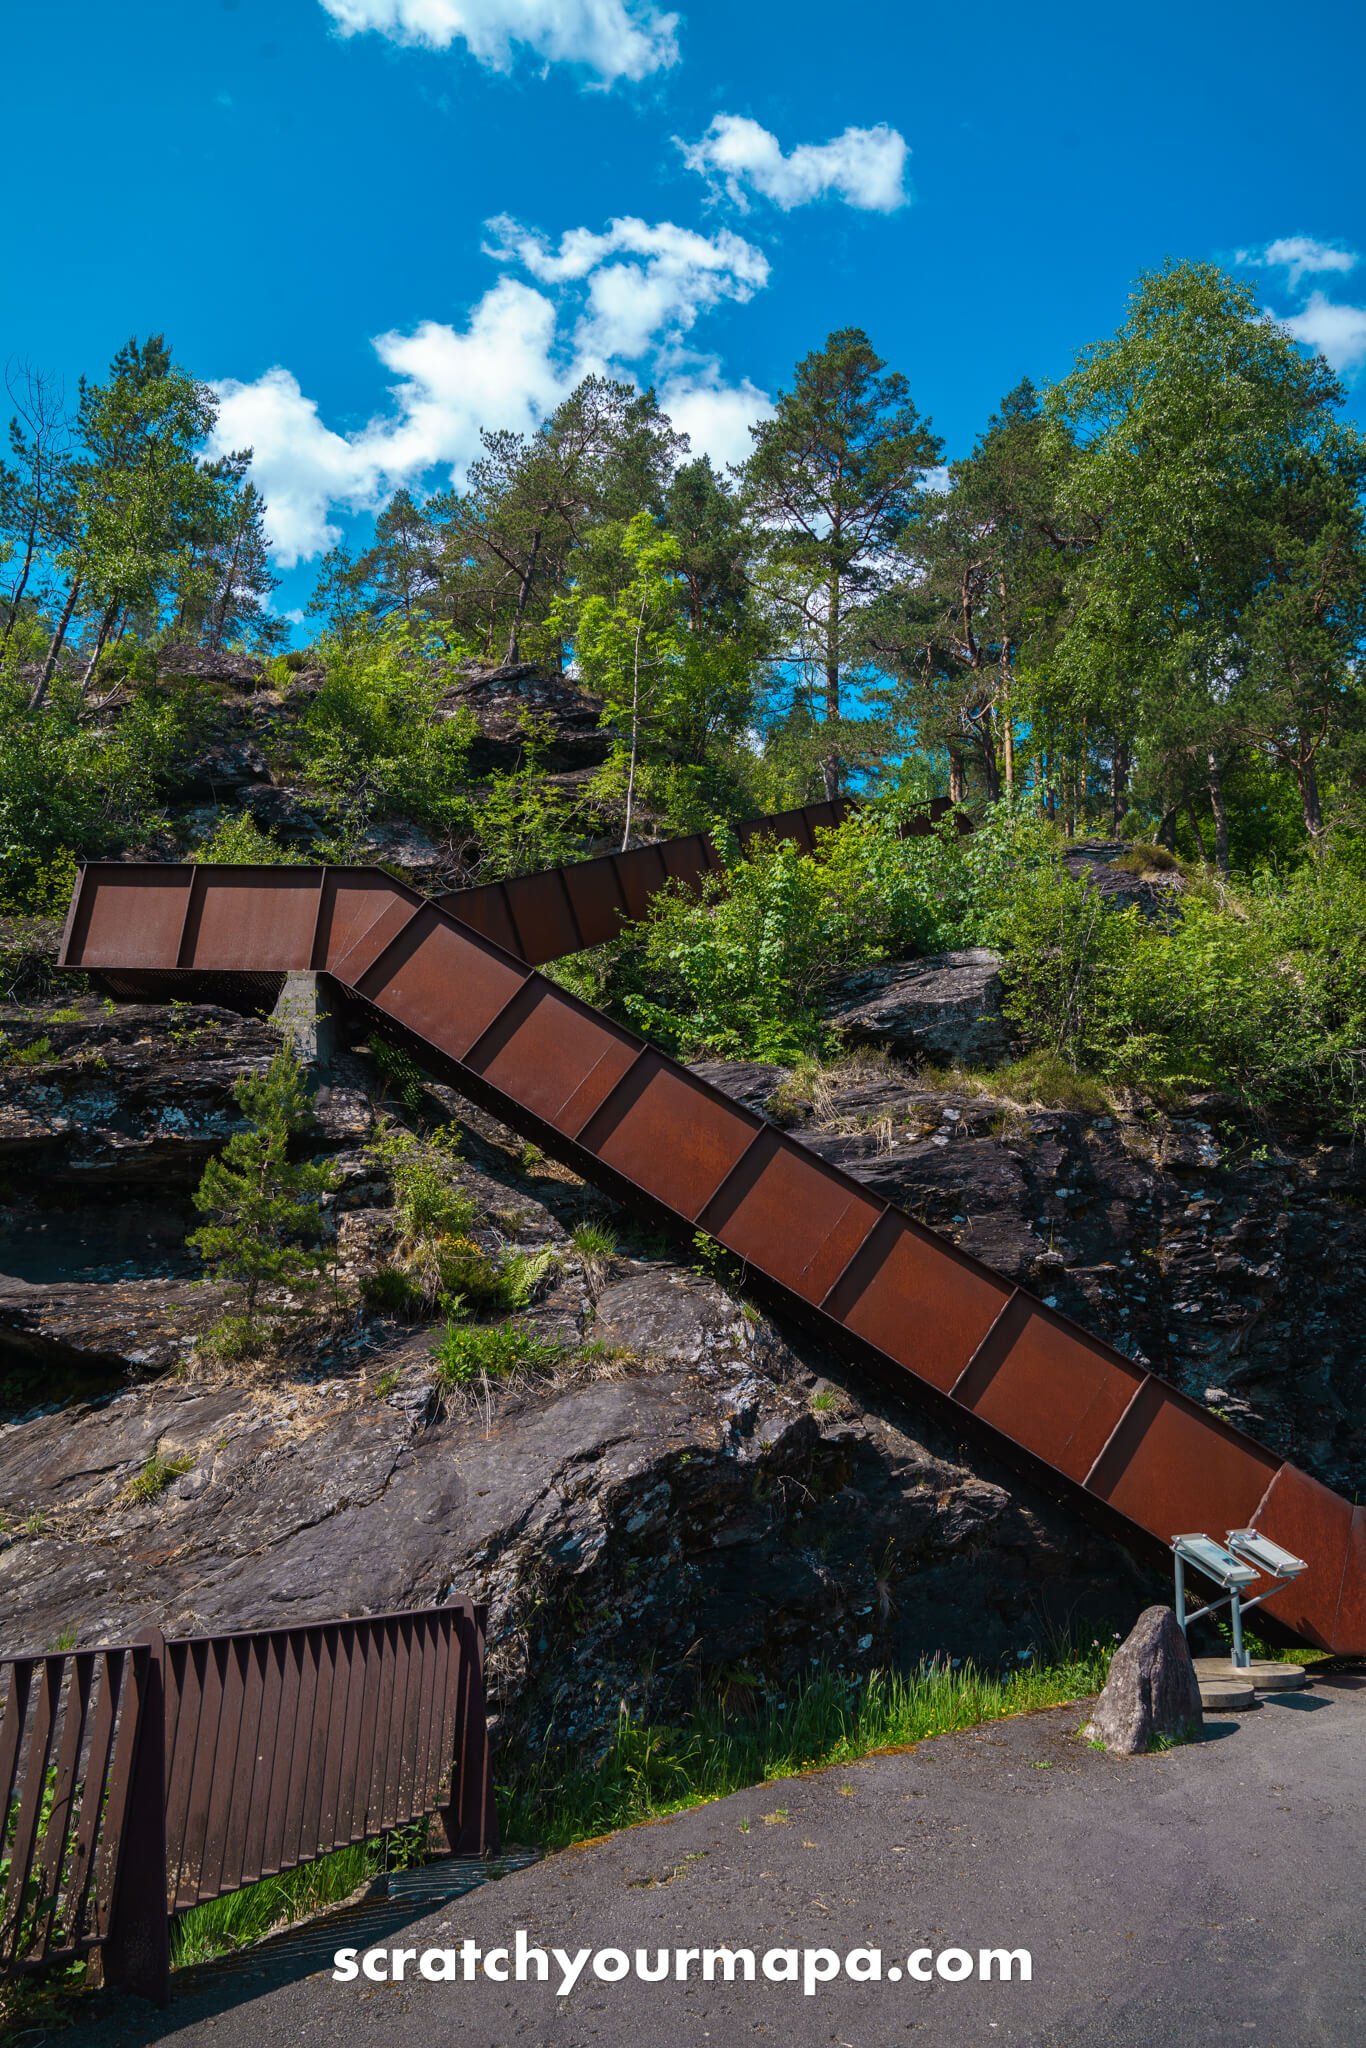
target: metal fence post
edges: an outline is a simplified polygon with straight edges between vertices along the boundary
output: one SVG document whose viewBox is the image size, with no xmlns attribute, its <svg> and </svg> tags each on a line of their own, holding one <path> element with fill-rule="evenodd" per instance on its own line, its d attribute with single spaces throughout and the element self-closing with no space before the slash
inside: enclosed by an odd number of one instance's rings
<svg viewBox="0 0 1366 2048">
<path fill-rule="evenodd" d="M 101 1948 L 105 1984 L 165 2005 L 170 1997 L 170 1927 L 167 1907 L 164 1665 L 165 1641 L 160 1629 L 150 1629 L 138 1640 L 148 1648 L 144 1671 L 124 1709 L 137 1712 L 137 1731 L 130 1777 L 127 1813 L 114 1880 L 109 1929 Z"/>
<path fill-rule="evenodd" d="M 459 1703 L 456 1721 L 451 1803 L 440 1817 L 453 1854 L 470 1856 L 494 1853 L 499 1843 L 484 1692 L 484 1662 L 487 1607 L 461 1604 L 456 1630 L 461 1662 Z"/>
</svg>

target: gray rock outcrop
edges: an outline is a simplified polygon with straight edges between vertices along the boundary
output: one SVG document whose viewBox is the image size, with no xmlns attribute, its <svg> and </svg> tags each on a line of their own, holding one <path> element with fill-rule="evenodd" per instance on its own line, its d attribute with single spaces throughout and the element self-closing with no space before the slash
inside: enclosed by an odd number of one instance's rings
<svg viewBox="0 0 1366 2048">
<path fill-rule="evenodd" d="M 1084 1739 L 1102 1742 L 1111 1753 L 1128 1756 L 1146 1752 L 1162 1739 L 1177 1743 L 1199 1734 L 1203 1724 L 1199 1687 L 1187 1642 L 1171 1608 L 1155 1605 L 1146 1609 L 1114 1655 L 1107 1680 L 1083 1733 Z"/>
<path fill-rule="evenodd" d="M 882 1045 L 918 1062 L 965 1067 L 995 1066 L 1008 1056 L 1011 1042 L 1002 1009 L 1001 957 L 986 949 L 970 949 L 867 970 L 844 981 L 826 1009 L 830 1020 L 855 1045 Z"/>
</svg>

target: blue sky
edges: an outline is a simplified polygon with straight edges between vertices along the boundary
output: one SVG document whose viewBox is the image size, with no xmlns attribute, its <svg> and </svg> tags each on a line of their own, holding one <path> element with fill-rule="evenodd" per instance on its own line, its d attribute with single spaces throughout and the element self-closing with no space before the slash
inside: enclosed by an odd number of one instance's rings
<svg viewBox="0 0 1366 2048">
<path fill-rule="evenodd" d="M 698 447 L 731 460 L 797 358 L 838 325 L 863 325 L 957 455 L 1022 373 L 1046 383 L 1120 320 L 1132 278 L 1170 255 L 1235 263 L 1352 382 L 1355 413 L 1366 385 L 1366 226 L 1355 91 L 1366 50 L 1361 9 L 1327 0 L 1309 18 L 1265 5 L 891 7 L 703 1 L 671 13 L 636 0 L 67 0 L 7 9 L 5 131 L 12 208 L 0 303 L 0 353 L 75 376 L 99 373 L 128 334 L 165 330 L 184 364 L 220 387 L 224 439 L 254 445 L 283 580 L 281 607 L 303 604 L 330 539 L 363 537 L 369 512 L 399 483 L 439 487 L 476 451 L 479 424 L 528 427 L 590 366 L 657 383 Z"/>
</svg>

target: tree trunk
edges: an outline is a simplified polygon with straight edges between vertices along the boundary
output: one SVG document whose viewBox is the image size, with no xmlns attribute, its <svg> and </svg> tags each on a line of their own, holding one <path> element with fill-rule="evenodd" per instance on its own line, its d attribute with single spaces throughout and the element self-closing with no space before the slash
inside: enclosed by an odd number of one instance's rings
<svg viewBox="0 0 1366 2048">
<path fill-rule="evenodd" d="M 1014 796 L 1015 770 L 1013 721 L 1010 707 L 1012 667 L 1011 663 L 1012 641 L 1005 627 L 1007 588 L 1004 572 L 998 572 L 998 592 L 1002 609 L 1002 638 L 998 690 L 998 713 L 1001 730 L 1002 759 L 1006 794 L 1009 799 Z"/>
<path fill-rule="evenodd" d="M 997 758 L 994 725 L 991 706 L 988 702 L 981 722 L 982 758 L 986 798 L 991 802 L 998 801 L 1001 793 L 1000 771 Z"/>
<path fill-rule="evenodd" d="M 19 609 L 29 576 L 36 549 L 38 520 L 36 511 L 30 520 L 26 539 L 24 555 L 17 580 L 10 594 L 8 615 L 3 633 L 0 637 L 0 654 L 8 644 L 18 617 Z"/>
<path fill-rule="evenodd" d="M 841 668 L 839 634 L 840 576 L 836 571 L 830 578 L 828 589 L 829 610 L 826 627 L 825 690 L 825 722 L 833 728 L 837 727 L 841 714 Z M 839 797 L 842 765 L 838 747 L 832 747 L 822 762 L 824 793 L 827 801 L 833 801 Z"/>
<path fill-rule="evenodd" d="M 208 643 L 214 650 L 221 647 L 234 588 L 241 548 L 242 533 L 240 527 L 234 536 L 232 550 L 214 611 L 213 622 Z"/>
<path fill-rule="evenodd" d="M 1324 828 L 1314 754 L 1310 752 L 1301 756 L 1296 762 L 1296 773 L 1300 792 L 1305 828 L 1311 840 L 1316 840 L 1322 835 Z"/>
<path fill-rule="evenodd" d="M 634 793 L 638 753 L 640 694 L 640 656 L 645 614 L 644 601 L 638 618 L 634 645 L 630 756 L 629 762 L 623 838 L 621 852 L 628 851 L 633 818 Z"/>
<path fill-rule="evenodd" d="M 520 582 L 505 655 L 505 665 L 510 666 L 520 661 L 520 629 L 528 604 L 541 542 L 541 530 L 537 529 L 533 536 L 531 548 Z"/>
<path fill-rule="evenodd" d="M 1156 843 L 1165 847 L 1170 851 L 1175 851 L 1176 822 L 1179 808 L 1174 805 L 1162 813 L 1156 832 Z"/>
<path fill-rule="evenodd" d="M 110 636 L 111 630 L 120 608 L 118 599 L 113 599 L 106 608 L 101 617 L 95 645 L 82 678 L 81 687 L 83 694 L 93 679 L 98 661 Z"/>
<path fill-rule="evenodd" d="M 1209 856 L 1193 799 L 1188 799 L 1186 805 L 1188 821 L 1202 862 L 1209 865 Z"/>
<path fill-rule="evenodd" d="M 1118 836 L 1122 821 L 1129 807 L 1128 794 L 1128 781 L 1130 769 L 1130 755 L 1127 743 L 1117 741 L 1112 752 L 1111 785 L 1112 833 Z"/>
<path fill-rule="evenodd" d="M 37 709 L 45 699 L 79 596 L 82 579 L 78 576 L 73 581 L 60 619 L 52 637 L 42 670 L 29 699 L 29 710 Z"/>
<path fill-rule="evenodd" d="M 1215 826 L 1215 859 L 1220 875 L 1228 876 L 1229 871 L 1229 840 L 1228 817 L 1223 794 L 1221 770 L 1215 753 L 1211 751 L 1207 757 L 1209 781 L 1208 785 Z"/>
<path fill-rule="evenodd" d="M 955 804 L 963 803 L 966 793 L 966 781 L 963 760 L 960 749 L 951 743 L 948 748 L 949 772 L 949 793 L 951 802 Z"/>
</svg>

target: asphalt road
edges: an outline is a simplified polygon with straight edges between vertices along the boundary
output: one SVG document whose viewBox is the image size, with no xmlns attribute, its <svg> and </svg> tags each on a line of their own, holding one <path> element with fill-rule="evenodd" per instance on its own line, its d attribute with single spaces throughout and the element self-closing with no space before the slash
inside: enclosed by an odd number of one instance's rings
<svg viewBox="0 0 1366 2048">
<path fill-rule="evenodd" d="M 168 2014 L 110 1998 L 82 2031 L 83 2048 L 269 2048 L 336 2043 L 358 2048 L 737 2048 L 880 2048 L 893 2043 L 1004 2048 L 1357 2048 L 1366 2037 L 1366 1678 L 1338 1677 L 1239 1717 L 1210 1721 L 1202 1744 L 1122 1762 L 1077 1741 L 1078 1710 L 1060 1709 L 925 1743 L 914 1750 L 763 1787 L 523 1868 L 415 1921 L 388 1907 L 348 1934 L 343 1926 L 185 1982 Z M 806 1997 L 799 1983 L 690 1981 L 602 1983 L 586 1972 L 566 1998 L 553 1983 L 332 1983 L 329 1953 L 343 1941 L 420 1949 L 511 1945 L 518 1927 L 543 1949 L 720 1947 L 877 1948 L 900 1966 L 912 1948 L 1026 1948 L 1033 1958 L 1031 1982 L 834 1982 Z"/>
</svg>

